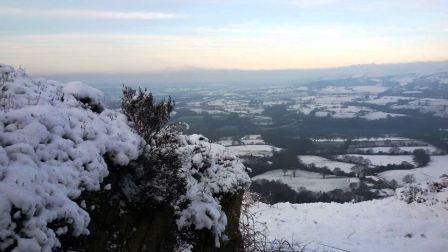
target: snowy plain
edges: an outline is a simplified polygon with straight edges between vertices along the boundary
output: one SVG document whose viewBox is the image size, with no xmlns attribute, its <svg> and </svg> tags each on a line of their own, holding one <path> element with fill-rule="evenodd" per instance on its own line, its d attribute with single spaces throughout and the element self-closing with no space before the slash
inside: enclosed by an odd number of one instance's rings
<svg viewBox="0 0 448 252">
<path fill-rule="evenodd" d="M 439 206 L 428 206 L 424 204 L 414 203 L 409 204 L 394 197 L 390 197 L 385 199 L 368 201 L 357 203 L 314 203 L 302 204 L 280 203 L 273 205 L 261 203 L 255 204 L 251 209 L 261 230 L 264 225 L 267 229 L 267 241 L 273 241 L 277 239 L 298 242 L 305 249 L 302 251 L 322 251 L 383 252 L 402 251 L 411 252 L 432 251 L 437 252 L 448 251 L 448 210 Z"/>
<path fill-rule="evenodd" d="M 413 156 L 411 155 L 366 155 L 354 154 L 350 154 L 346 156 L 362 157 L 370 160 L 372 165 L 377 166 L 385 166 L 389 164 L 400 164 L 404 161 L 413 164 Z M 337 157 L 340 158 L 340 156 Z"/>
<path fill-rule="evenodd" d="M 393 170 L 380 173 L 379 176 L 389 181 L 395 179 L 399 184 L 403 184 L 402 179 L 405 175 L 410 174 L 414 175 L 416 182 L 420 182 L 433 181 L 437 179 L 444 174 L 448 174 L 448 154 L 443 156 L 431 156 L 431 160 L 427 166 L 421 168 L 417 168 L 409 170 Z"/>
<path fill-rule="evenodd" d="M 247 156 L 260 157 L 270 157 L 272 156 L 274 152 L 279 151 L 282 149 L 280 148 L 269 145 L 263 144 L 259 144 L 255 145 L 250 145 L 230 146 L 226 147 L 232 152 L 239 157 Z"/>
<path fill-rule="evenodd" d="M 333 170 L 337 168 L 341 169 L 342 171 L 346 173 L 350 173 L 351 169 L 354 165 L 354 164 L 343 162 L 330 160 L 326 158 L 318 156 L 312 155 L 299 155 L 298 157 L 304 164 L 309 165 L 314 164 L 316 167 L 321 168 L 326 167 L 331 170 Z"/>
<path fill-rule="evenodd" d="M 292 174 L 292 171 L 288 171 L 285 176 L 282 170 L 272 170 L 256 176 L 252 178 L 253 181 L 265 179 L 271 181 L 278 181 L 289 186 L 295 191 L 300 192 L 303 188 L 309 191 L 318 192 L 327 192 L 339 189 L 346 191 L 350 191 L 350 184 L 359 182 L 358 178 L 327 176 L 323 180 L 322 174 L 318 173 L 299 170 L 296 170 L 295 178 Z"/>
</svg>

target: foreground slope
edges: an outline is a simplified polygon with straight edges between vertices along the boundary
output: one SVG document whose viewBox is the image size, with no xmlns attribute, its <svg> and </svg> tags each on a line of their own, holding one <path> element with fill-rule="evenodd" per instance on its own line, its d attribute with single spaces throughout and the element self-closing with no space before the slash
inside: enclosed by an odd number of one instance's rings
<svg viewBox="0 0 448 252">
<path fill-rule="evenodd" d="M 286 240 L 294 244 L 298 252 L 301 248 L 305 251 L 427 251 L 448 251 L 448 180 L 446 179 L 441 183 L 406 187 L 397 191 L 397 196 L 388 198 L 357 203 L 322 203 L 300 204 L 281 203 L 274 205 L 269 205 L 262 203 L 253 205 L 251 209 L 254 213 L 260 229 L 266 227 L 267 241 Z"/>
</svg>

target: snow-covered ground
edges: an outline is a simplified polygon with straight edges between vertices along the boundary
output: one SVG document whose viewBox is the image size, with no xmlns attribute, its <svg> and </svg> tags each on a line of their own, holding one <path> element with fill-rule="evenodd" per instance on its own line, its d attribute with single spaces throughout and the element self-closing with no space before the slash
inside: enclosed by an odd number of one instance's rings
<svg viewBox="0 0 448 252">
<path fill-rule="evenodd" d="M 414 175 L 416 182 L 422 182 L 431 181 L 435 180 L 444 174 L 448 174 L 448 154 L 443 156 L 431 156 L 431 160 L 427 166 L 421 168 L 417 168 L 409 170 L 395 170 L 383 172 L 379 174 L 379 176 L 389 181 L 395 179 L 399 184 L 403 184 L 402 179 L 405 175 L 410 174 Z"/>
<path fill-rule="evenodd" d="M 253 135 L 248 135 L 244 136 L 239 140 L 245 145 L 254 145 L 265 144 L 265 142 L 262 137 L 263 136 L 255 134 Z"/>
<path fill-rule="evenodd" d="M 230 151 L 234 153 L 238 156 L 241 157 L 245 156 L 264 157 L 268 157 L 272 156 L 275 151 L 279 151 L 282 149 L 280 148 L 274 147 L 270 145 L 242 145 L 240 146 L 231 146 L 227 147 Z"/>
<path fill-rule="evenodd" d="M 304 164 L 309 165 L 314 164 L 316 167 L 321 168 L 326 167 L 331 170 L 333 170 L 336 168 L 342 169 L 341 170 L 346 173 L 350 173 L 351 169 L 354 165 L 354 164 L 336 161 L 330 160 L 323 157 L 312 155 L 298 155 L 299 158 Z"/>
<path fill-rule="evenodd" d="M 358 178 L 327 176 L 323 180 L 322 174 L 318 173 L 299 170 L 296 170 L 296 176 L 293 178 L 292 171 L 288 171 L 285 177 L 283 170 L 273 170 L 256 176 L 252 178 L 253 181 L 258 180 L 265 179 L 271 181 L 278 181 L 289 186 L 294 190 L 299 192 L 303 188 L 310 191 L 317 192 L 326 192 L 331 191 L 336 189 L 340 189 L 346 191 L 350 190 L 350 184 L 359 182 Z"/>
<path fill-rule="evenodd" d="M 349 156 L 362 157 L 370 160 L 372 165 L 377 166 L 385 166 L 389 164 L 400 164 L 404 161 L 413 164 L 413 156 L 411 155 L 368 155 L 352 154 L 347 155 Z"/>
<path fill-rule="evenodd" d="M 261 231 L 263 227 L 267 228 L 267 242 L 279 239 L 297 243 L 301 246 L 295 251 L 328 251 L 391 252 L 402 251 L 411 252 L 432 251 L 437 252 L 448 251 L 448 212 L 445 204 L 427 204 L 414 202 L 409 204 L 395 197 L 390 197 L 385 199 L 343 204 L 335 203 L 319 203 L 301 204 L 279 203 L 273 206 L 262 203 L 255 203 L 250 210 L 255 213 L 255 218 Z M 446 200 L 446 193 L 442 195 Z"/>
<path fill-rule="evenodd" d="M 415 99 L 415 98 L 410 97 L 394 96 L 383 96 L 381 97 L 377 97 L 373 99 L 364 102 L 371 104 L 380 105 L 394 104 L 400 101 L 407 101 Z"/>
<path fill-rule="evenodd" d="M 422 113 L 427 113 L 432 114 L 435 116 L 441 117 L 445 118 L 448 117 L 448 100 L 444 99 L 424 98 L 420 99 L 416 99 L 411 101 L 406 104 L 396 104 L 389 106 L 393 109 L 406 109 L 417 110 L 421 112 Z"/>
<path fill-rule="evenodd" d="M 235 141 L 233 141 L 231 137 L 226 137 L 228 138 L 223 138 L 216 142 L 218 144 L 220 144 L 227 147 L 227 146 L 231 146 Z"/>
<path fill-rule="evenodd" d="M 372 94 L 377 94 L 383 92 L 389 88 L 379 85 L 371 85 L 369 86 L 353 86 L 349 87 L 337 86 L 328 86 L 322 89 L 321 89 L 320 93 L 325 94 L 355 94 L 359 93 Z"/>
</svg>

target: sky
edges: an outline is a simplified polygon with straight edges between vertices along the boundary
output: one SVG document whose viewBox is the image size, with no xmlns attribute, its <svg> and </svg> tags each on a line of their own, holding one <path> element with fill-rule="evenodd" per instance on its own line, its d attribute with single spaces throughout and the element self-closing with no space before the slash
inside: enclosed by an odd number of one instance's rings
<svg viewBox="0 0 448 252">
<path fill-rule="evenodd" d="M 379 64 L 424 61 L 448 60 L 448 0 L 248 0 L 244 1 L 228 0 L 94 0 L 0 0 L 0 63 L 22 66 L 36 74 L 91 73 L 154 73 L 188 69 L 234 69 L 249 70 L 310 69 L 374 63 Z"/>
</svg>

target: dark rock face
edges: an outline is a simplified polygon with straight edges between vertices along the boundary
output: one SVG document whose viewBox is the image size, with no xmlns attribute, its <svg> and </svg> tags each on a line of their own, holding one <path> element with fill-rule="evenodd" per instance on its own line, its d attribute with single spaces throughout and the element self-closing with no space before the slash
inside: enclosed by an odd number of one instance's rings
<svg viewBox="0 0 448 252">
<path fill-rule="evenodd" d="M 89 229 L 91 233 L 89 236 L 85 236 L 75 237 L 69 236 L 61 238 L 62 250 L 89 251 L 172 251 L 176 248 L 177 240 L 177 226 L 175 222 L 176 218 L 172 207 L 162 205 L 152 208 L 140 209 L 137 207 L 126 207 L 123 201 L 119 200 L 117 196 L 117 192 L 113 190 L 108 191 L 96 192 L 84 196 L 85 201 L 90 205 L 96 206 L 88 211 L 91 218 Z M 203 229 L 193 232 L 196 234 L 195 245 L 193 251 L 209 252 L 228 251 L 244 251 L 241 233 L 239 230 L 239 220 L 243 191 L 234 195 L 226 195 L 222 197 L 221 204 L 228 218 L 228 222 L 225 233 L 228 238 L 226 241 L 221 241 L 220 248 L 216 248 L 214 237 L 210 230 Z"/>
<path fill-rule="evenodd" d="M 243 191 L 235 195 L 229 195 L 225 196 L 221 202 L 222 207 L 228 218 L 228 222 L 225 233 L 229 240 L 221 242 L 220 248 L 216 248 L 214 245 L 214 239 L 209 230 L 205 230 L 199 231 L 198 234 L 199 239 L 194 250 L 195 251 L 207 252 L 224 251 L 244 251 L 242 236 L 239 229 L 239 225 L 242 202 Z"/>
</svg>

